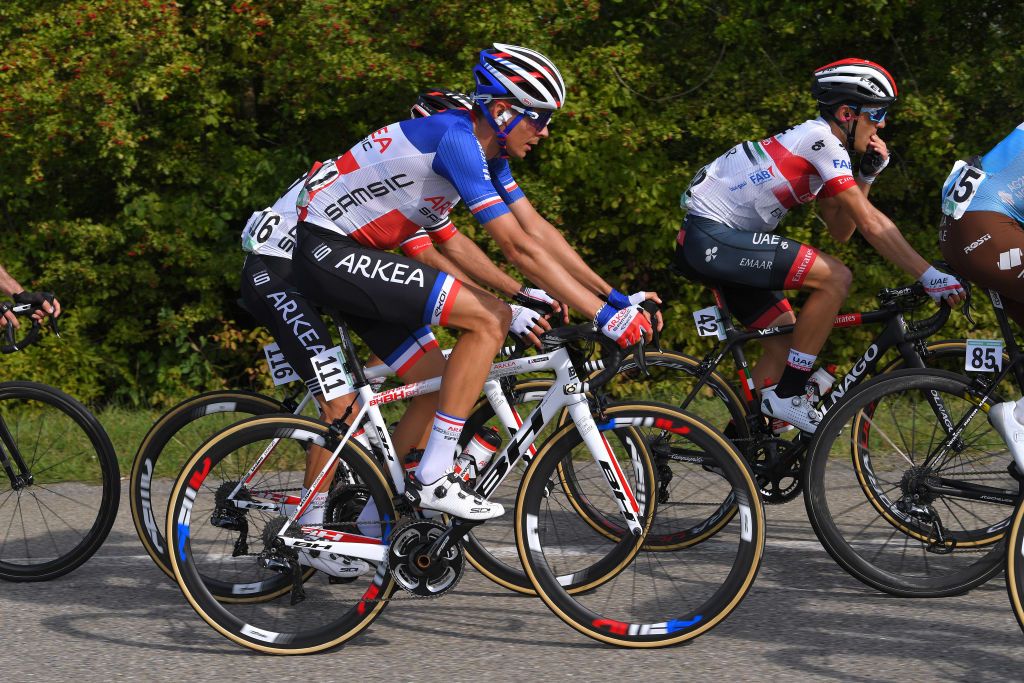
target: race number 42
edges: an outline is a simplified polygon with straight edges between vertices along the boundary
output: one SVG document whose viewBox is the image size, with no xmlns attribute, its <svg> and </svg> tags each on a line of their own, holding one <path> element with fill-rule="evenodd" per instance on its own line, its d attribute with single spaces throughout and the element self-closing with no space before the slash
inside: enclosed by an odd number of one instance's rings
<svg viewBox="0 0 1024 683">
<path fill-rule="evenodd" d="M 706 308 L 693 312 L 695 323 L 699 336 L 715 336 L 721 340 L 726 338 L 725 332 L 719 318 L 719 309 L 715 306 L 711 306 Z"/>
</svg>

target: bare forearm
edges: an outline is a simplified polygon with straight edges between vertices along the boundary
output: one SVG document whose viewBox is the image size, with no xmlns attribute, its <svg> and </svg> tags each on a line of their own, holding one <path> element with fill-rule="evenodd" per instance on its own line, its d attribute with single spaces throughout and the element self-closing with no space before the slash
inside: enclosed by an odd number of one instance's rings
<svg viewBox="0 0 1024 683">
<path fill-rule="evenodd" d="M 882 256 L 909 275 L 917 279 L 927 270 L 929 264 L 906 240 L 896 225 L 879 211 L 875 220 L 864 226 L 858 226 L 863 236 Z"/>
<path fill-rule="evenodd" d="M 593 318 L 604 303 L 595 294 L 593 290 L 579 282 L 544 246 L 535 243 L 526 248 L 506 251 L 506 255 L 521 273 L 556 299 L 578 311 L 588 318 Z"/>
<path fill-rule="evenodd" d="M 6 295 L 11 295 L 23 291 L 24 288 L 0 265 L 0 292 Z"/>
<path fill-rule="evenodd" d="M 470 276 L 451 260 L 436 249 L 432 248 L 428 248 L 416 254 L 412 258 L 431 267 L 449 274 L 462 282 L 473 286 L 479 289 L 483 289 L 470 278 Z"/>
<path fill-rule="evenodd" d="M 520 289 L 522 285 L 494 264 L 492 260 L 471 240 L 460 234 L 438 246 L 447 257 L 471 277 L 483 284 L 510 297 L 515 295 Z"/>
<path fill-rule="evenodd" d="M 548 250 L 577 281 L 596 295 L 601 296 L 607 295 L 613 288 L 588 266 L 560 232 L 530 206 L 527 200 L 521 200 L 511 205 L 512 212 L 523 227 L 524 231 Z"/>
</svg>

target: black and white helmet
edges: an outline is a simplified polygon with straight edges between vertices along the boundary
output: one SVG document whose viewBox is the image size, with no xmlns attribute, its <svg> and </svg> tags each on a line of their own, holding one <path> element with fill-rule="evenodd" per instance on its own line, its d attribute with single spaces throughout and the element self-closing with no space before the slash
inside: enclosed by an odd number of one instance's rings
<svg viewBox="0 0 1024 683">
<path fill-rule="evenodd" d="M 897 97 L 898 91 L 895 81 L 888 71 L 876 63 L 858 58 L 848 58 L 825 65 L 816 69 L 813 76 L 814 80 L 811 90 L 812 94 L 821 105 L 830 106 L 843 104 L 877 106 L 887 106 L 893 103 Z"/>
<path fill-rule="evenodd" d="M 527 48 L 494 42 L 493 47 L 482 50 L 479 54 L 479 62 L 473 69 L 476 86 L 476 100 L 486 103 L 492 99 L 513 99 L 524 107 L 535 110 L 557 110 L 564 105 L 566 94 L 565 83 L 557 67 L 543 54 Z"/>
<path fill-rule="evenodd" d="M 470 110 L 473 106 L 472 97 L 463 93 L 438 89 L 426 91 L 420 93 L 415 104 L 411 107 L 410 112 L 412 118 L 420 118 L 450 110 Z"/>
</svg>

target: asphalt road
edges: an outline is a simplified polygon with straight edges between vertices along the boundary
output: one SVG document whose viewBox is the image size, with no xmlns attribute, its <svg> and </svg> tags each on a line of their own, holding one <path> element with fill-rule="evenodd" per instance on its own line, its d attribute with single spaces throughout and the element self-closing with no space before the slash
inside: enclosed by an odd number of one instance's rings
<svg viewBox="0 0 1024 683">
<path fill-rule="evenodd" d="M 873 592 L 845 574 L 818 545 L 799 501 L 768 509 L 768 541 L 765 560 L 755 586 L 738 609 L 716 629 L 688 645 L 657 651 L 620 651 L 586 639 L 555 618 L 538 600 L 505 592 L 470 569 L 455 592 L 439 600 L 394 602 L 364 635 L 341 649 L 305 658 L 266 657 L 239 648 L 206 626 L 185 603 L 177 588 L 142 554 L 124 498 L 117 523 L 101 552 L 76 572 L 48 584 L 0 584 L 0 672 L 7 681 L 214 680 L 271 680 L 301 676 L 310 680 L 502 681 L 546 678 L 605 681 L 670 676 L 672 680 L 722 679 L 732 681 L 842 680 L 847 681 L 1021 680 L 1024 675 L 1024 637 L 1012 616 L 1001 577 L 965 596 L 939 600 L 897 599 Z"/>
</svg>

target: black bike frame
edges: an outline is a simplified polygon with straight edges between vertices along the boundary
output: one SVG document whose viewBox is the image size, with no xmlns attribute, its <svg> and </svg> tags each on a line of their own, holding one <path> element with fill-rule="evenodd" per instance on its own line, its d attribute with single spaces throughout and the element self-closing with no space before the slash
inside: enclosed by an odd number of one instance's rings
<svg viewBox="0 0 1024 683">
<path fill-rule="evenodd" d="M 824 413 L 833 407 L 852 388 L 858 385 L 867 377 L 874 374 L 880 358 L 892 348 L 896 348 L 909 368 L 925 368 L 923 340 L 942 327 L 949 317 L 950 309 L 944 305 L 938 313 L 911 328 L 902 316 L 909 309 L 894 303 L 877 310 L 836 315 L 833 328 L 854 327 L 869 324 L 884 323 L 884 328 L 841 381 L 837 382 L 818 408 Z M 791 334 L 796 325 L 779 326 L 746 332 L 738 330 L 719 290 L 712 287 L 721 321 L 726 337 L 722 346 L 706 355 L 699 368 L 699 381 L 679 406 L 685 410 L 727 354 L 733 356 L 748 408 L 748 420 L 762 420 L 754 394 L 755 389 L 743 348 L 747 341 Z M 913 286 L 894 290 L 884 290 L 879 296 L 889 296 L 896 299 L 913 295 Z"/>
<path fill-rule="evenodd" d="M 965 414 L 954 427 L 948 413 L 942 406 L 941 423 L 946 426 L 947 436 L 925 460 L 923 467 L 931 469 L 937 460 L 939 470 L 949 455 L 959 452 L 960 437 L 968 425 L 990 401 L 991 395 L 1003 380 L 1012 372 L 1020 388 L 1024 391 L 1024 358 L 1002 305 L 1001 298 L 997 292 L 989 290 L 989 294 L 1009 356 L 1009 361 L 995 379 L 991 381 L 980 396 L 976 397 L 976 405 Z M 928 489 L 936 494 L 997 502 L 1015 507 L 1020 495 L 1016 492 L 938 477 L 938 485 L 929 484 Z M 941 399 L 934 397 L 933 407 L 941 406 Z"/>
</svg>

